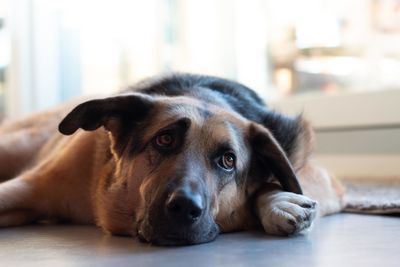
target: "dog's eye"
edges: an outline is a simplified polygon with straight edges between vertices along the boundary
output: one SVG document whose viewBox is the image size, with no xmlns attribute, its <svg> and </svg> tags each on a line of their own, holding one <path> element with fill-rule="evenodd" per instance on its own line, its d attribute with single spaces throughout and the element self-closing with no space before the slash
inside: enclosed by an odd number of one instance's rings
<svg viewBox="0 0 400 267">
<path fill-rule="evenodd" d="M 219 160 L 218 165 L 219 163 L 219 166 L 229 171 L 234 169 L 235 165 L 236 157 L 232 152 L 227 152 L 222 155 L 222 156 Z"/>
<path fill-rule="evenodd" d="M 157 146 L 161 148 L 168 148 L 172 147 L 173 143 L 174 143 L 174 139 L 172 135 L 168 133 L 165 133 L 158 135 L 155 140 L 156 147 Z"/>
</svg>

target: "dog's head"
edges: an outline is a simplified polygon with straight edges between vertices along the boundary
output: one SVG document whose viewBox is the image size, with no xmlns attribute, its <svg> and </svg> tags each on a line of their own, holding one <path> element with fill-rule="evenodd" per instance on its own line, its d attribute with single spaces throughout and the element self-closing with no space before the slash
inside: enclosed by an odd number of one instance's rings
<svg viewBox="0 0 400 267">
<path fill-rule="evenodd" d="M 111 155 L 110 164 L 105 164 L 105 170 L 96 195 L 96 207 L 99 224 L 109 232 L 138 234 L 141 238 L 152 243 L 168 245 L 201 243 L 213 240 L 220 231 L 228 231 L 242 227 L 249 215 L 242 214 L 250 209 L 246 206 L 258 186 L 267 181 L 268 177 L 275 176 L 285 190 L 302 193 L 292 166 L 286 155 L 269 130 L 244 118 L 237 113 L 187 97 L 174 97 L 152 96 L 135 93 L 108 98 L 89 101 L 78 106 L 60 123 L 59 130 L 68 136 L 80 128 L 91 131 L 103 126 L 110 132 Z"/>
</svg>

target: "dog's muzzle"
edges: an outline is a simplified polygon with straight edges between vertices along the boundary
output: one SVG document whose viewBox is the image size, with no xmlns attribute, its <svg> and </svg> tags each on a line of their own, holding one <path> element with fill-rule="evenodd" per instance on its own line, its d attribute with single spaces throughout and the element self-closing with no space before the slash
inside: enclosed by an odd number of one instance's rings
<svg viewBox="0 0 400 267">
<path fill-rule="evenodd" d="M 138 235 L 141 240 L 147 242 L 159 245 L 182 245 L 195 244 L 209 242 L 215 239 L 219 232 L 218 227 L 213 220 L 209 211 L 209 206 L 204 196 L 200 192 L 191 190 L 189 187 L 180 187 L 167 194 L 163 201 L 157 205 L 154 205 L 148 210 L 146 218 L 140 223 Z"/>
</svg>

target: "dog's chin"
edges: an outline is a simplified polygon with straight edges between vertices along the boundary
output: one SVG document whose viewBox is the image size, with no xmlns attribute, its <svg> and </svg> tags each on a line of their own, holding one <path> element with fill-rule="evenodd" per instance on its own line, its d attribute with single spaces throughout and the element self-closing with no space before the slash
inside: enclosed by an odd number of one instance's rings
<svg viewBox="0 0 400 267">
<path fill-rule="evenodd" d="M 193 232 L 189 229 L 185 231 L 174 232 L 162 231 L 157 231 L 151 230 L 157 227 L 152 227 L 148 225 L 142 224 L 139 228 L 138 237 L 141 242 L 150 243 L 159 246 L 180 246 L 200 244 L 210 242 L 216 239 L 219 233 L 219 229 L 217 225 L 213 224 L 209 227 L 205 231 L 193 230 Z"/>
</svg>

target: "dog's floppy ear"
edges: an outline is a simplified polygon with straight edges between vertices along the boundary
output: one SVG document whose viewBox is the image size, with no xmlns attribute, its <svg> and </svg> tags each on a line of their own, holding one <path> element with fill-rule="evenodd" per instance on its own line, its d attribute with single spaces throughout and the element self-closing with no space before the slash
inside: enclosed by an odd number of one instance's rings
<svg viewBox="0 0 400 267">
<path fill-rule="evenodd" d="M 88 131 L 92 131 L 102 126 L 111 131 L 114 129 L 121 120 L 126 119 L 132 121 L 139 120 L 145 117 L 151 108 L 154 102 L 150 96 L 137 93 L 127 95 L 123 95 L 101 99 L 91 100 L 83 103 L 74 108 L 61 122 L 59 125 L 59 130 L 62 134 L 71 135 L 80 128 Z"/>
<path fill-rule="evenodd" d="M 284 151 L 272 134 L 268 129 L 255 123 L 250 123 L 249 130 L 250 141 L 253 151 L 253 156 L 259 165 L 260 164 L 263 169 L 269 169 L 278 180 L 285 191 L 294 192 L 292 193 L 302 194 L 302 190 L 298 181 L 297 177 L 291 164 Z"/>
</svg>

